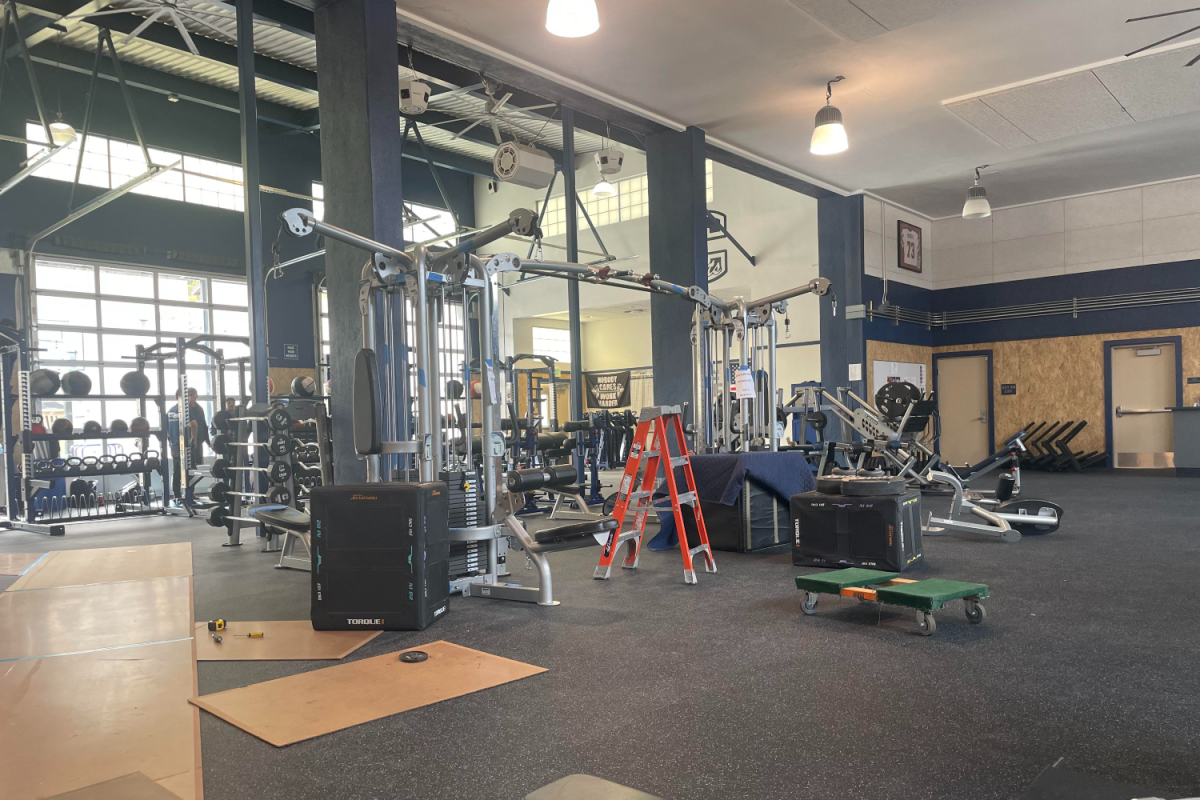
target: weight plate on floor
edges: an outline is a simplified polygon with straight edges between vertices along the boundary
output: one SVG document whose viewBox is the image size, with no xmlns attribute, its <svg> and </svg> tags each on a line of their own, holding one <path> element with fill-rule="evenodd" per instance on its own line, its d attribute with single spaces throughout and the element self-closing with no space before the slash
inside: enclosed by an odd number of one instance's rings
<svg viewBox="0 0 1200 800">
<path fill-rule="evenodd" d="M 413 650 L 415 651 L 407 651 L 399 655 L 399 660 L 404 663 L 420 663 L 426 661 L 428 658 L 428 654 L 423 651 Z"/>
</svg>

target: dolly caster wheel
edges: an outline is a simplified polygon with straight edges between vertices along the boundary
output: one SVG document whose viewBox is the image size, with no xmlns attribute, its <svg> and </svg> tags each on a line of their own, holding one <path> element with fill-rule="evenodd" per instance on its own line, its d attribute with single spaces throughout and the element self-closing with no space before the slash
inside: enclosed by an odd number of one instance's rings
<svg viewBox="0 0 1200 800">
<path fill-rule="evenodd" d="M 967 601 L 965 611 L 967 620 L 973 624 L 979 624 L 983 622 L 986 617 L 986 609 L 977 601 Z"/>
<path fill-rule="evenodd" d="M 917 613 L 917 619 L 920 633 L 924 636 L 931 636 L 936 630 L 936 622 L 932 613 L 923 611 Z"/>
<path fill-rule="evenodd" d="M 807 592 L 803 601 L 802 600 L 801 608 L 804 614 L 809 615 L 815 615 L 818 601 L 818 593 Z"/>
</svg>

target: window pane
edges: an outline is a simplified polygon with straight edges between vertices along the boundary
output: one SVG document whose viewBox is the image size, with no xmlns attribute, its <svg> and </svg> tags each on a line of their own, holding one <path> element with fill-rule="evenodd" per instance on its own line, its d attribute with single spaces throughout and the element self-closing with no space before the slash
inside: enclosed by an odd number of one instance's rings
<svg viewBox="0 0 1200 800">
<path fill-rule="evenodd" d="M 189 390 L 196 389 L 200 396 L 215 395 L 215 382 L 214 371 L 210 368 L 189 368 L 186 372 Z"/>
<path fill-rule="evenodd" d="M 225 369 L 225 392 L 227 397 L 233 397 L 240 400 L 240 392 L 238 370 L 234 369 Z M 246 384 L 247 391 L 252 377 L 247 372 L 244 379 Z"/>
<path fill-rule="evenodd" d="M 320 313 L 323 315 L 328 315 L 329 311 L 328 302 L 328 293 L 324 291 L 319 292 L 320 304 Z"/>
<path fill-rule="evenodd" d="M 120 401 L 104 401 L 105 417 L 105 429 L 111 429 L 113 419 L 119 419 L 127 423 L 139 415 L 137 402 L 132 400 L 124 400 Z M 147 420 L 151 419 L 154 408 L 153 404 L 147 404 Z M 151 428 L 156 428 L 159 423 L 157 419 L 151 422 Z"/>
<path fill-rule="evenodd" d="M 157 339 L 152 336 L 146 336 L 111 334 L 103 334 L 101 341 L 103 348 L 104 360 L 111 364 L 123 362 L 129 363 L 126 371 L 135 369 L 136 363 L 133 359 L 136 355 L 136 348 L 139 344 L 147 348 L 156 343 Z M 106 389 L 106 393 L 113 393 L 114 386 Z M 152 363 L 147 365 L 147 372 L 152 368 Z"/>
<path fill-rule="evenodd" d="M 195 302 L 202 303 L 207 302 L 206 279 L 159 274 L 159 299 L 180 302 Z"/>
<path fill-rule="evenodd" d="M 321 333 L 322 341 L 327 342 L 331 341 L 330 333 L 329 318 L 327 317 L 321 317 Z"/>
<path fill-rule="evenodd" d="M 210 356 L 206 353 L 189 347 L 185 352 L 185 364 L 190 365 L 208 365 L 211 361 Z M 208 347 L 208 343 L 203 343 Z"/>
<path fill-rule="evenodd" d="M 37 320 L 39 325 L 65 325 L 83 327 L 93 327 L 97 325 L 95 300 L 84 298 L 67 298 L 39 294 L 37 298 Z"/>
<path fill-rule="evenodd" d="M 167 331 L 189 333 L 207 333 L 207 314 L 204 308 L 191 308 L 179 306 L 160 305 L 161 331 Z"/>
<path fill-rule="evenodd" d="M 224 358 L 228 361 L 235 359 L 250 356 L 249 345 L 238 342 L 230 342 L 226 341 L 216 343 L 216 349 L 222 351 Z"/>
<path fill-rule="evenodd" d="M 37 332 L 38 347 L 42 349 L 37 358 L 44 361 L 99 361 L 96 335 L 91 333 L 59 331 L 39 328 Z"/>
<path fill-rule="evenodd" d="M 212 303 L 218 305 L 224 305 L 244 307 L 248 306 L 247 284 L 243 282 L 236 282 L 212 280 Z"/>
<path fill-rule="evenodd" d="M 102 294 L 121 295 L 148 299 L 153 299 L 154 286 L 153 281 L 153 273 L 149 272 L 122 270 L 109 268 L 100 268 L 100 290 Z"/>
<path fill-rule="evenodd" d="M 242 312 L 213 310 L 213 317 L 214 332 L 219 335 L 248 336 L 249 332 L 248 312 Z"/>
<path fill-rule="evenodd" d="M 107 328 L 142 330 L 155 330 L 155 305 L 148 303 L 140 303 L 106 300 L 101 300 L 101 311 L 102 325 Z"/>
<path fill-rule="evenodd" d="M 570 348 L 569 331 L 564 329 L 532 327 L 532 346 L 535 354 L 550 356 L 563 363 L 570 363 Z"/>
<path fill-rule="evenodd" d="M 94 267 L 88 266 L 46 261 L 38 259 L 36 263 L 36 288 L 41 290 L 54 289 L 73 292 L 94 293 L 95 289 L 94 278 Z"/>
</svg>

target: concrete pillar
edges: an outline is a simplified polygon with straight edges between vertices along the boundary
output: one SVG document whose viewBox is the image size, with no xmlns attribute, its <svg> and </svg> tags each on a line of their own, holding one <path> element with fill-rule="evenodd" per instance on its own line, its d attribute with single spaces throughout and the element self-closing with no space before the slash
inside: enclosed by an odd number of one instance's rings
<svg viewBox="0 0 1200 800">
<path fill-rule="evenodd" d="M 389 245 L 403 246 L 401 147 L 395 4 L 390 0 L 334 0 L 318 7 L 314 13 L 320 102 L 322 165 L 326 221 Z M 325 261 L 330 315 L 332 400 L 335 475 L 338 485 L 365 480 L 366 468 L 353 451 L 352 391 L 354 358 L 363 343 L 358 298 L 360 274 L 369 255 L 346 245 L 327 240 Z"/>
<path fill-rule="evenodd" d="M 650 135 L 646 140 L 646 150 L 649 193 L 649 245 L 651 270 L 665 280 L 686 286 L 697 285 L 707 290 L 707 246 L 705 172 L 705 135 L 701 129 L 690 127 L 682 132 L 667 131 Z M 694 305 L 675 296 L 651 295 L 652 356 L 655 405 L 681 405 L 692 400 L 692 364 L 690 336 Z"/>
</svg>

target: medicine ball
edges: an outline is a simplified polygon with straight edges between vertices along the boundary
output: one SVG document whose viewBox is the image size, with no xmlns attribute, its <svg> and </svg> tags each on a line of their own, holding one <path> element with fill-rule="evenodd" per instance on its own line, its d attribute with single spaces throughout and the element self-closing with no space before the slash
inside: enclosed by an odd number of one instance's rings
<svg viewBox="0 0 1200 800">
<path fill-rule="evenodd" d="M 55 420 L 52 425 L 51 431 L 54 435 L 59 437 L 71 435 L 73 432 L 73 422 L 69 419 L 64 417 Z"/>
<path fill-rule="evenodd" d="M 72 371 L 64 374 L 61 380 L 63 394 L 70 396 L 86 396 L 90 393 L 92 385 L 90 377 L 81 371 Z"/>
<path fill-rule="evenodd" d="M 129 423 L 129 431 L 135 433 L 142 433 L 150 431 L 150 425 L 147 419 L 143 417 L 136 417 Z"/>
<path fill-rule="evenodd" d="M 113 419 L 110 424 L 110 431 L 114 434 L 126 434 L 129 430 L 128 424 L 124 420 L 118 419 Z"/>
<path fill-rule="evenodd" d="M 30 373 L 29 383 L 32 394 L 36 396 L 49 396 L 55 394 L 60 387 L 60 377 L 58 373 L 52 370 L 46 369 L 37 369 Z"/>
<path fill-rule="evenodd" d="M 120 387 L 122 391 L 126 396 L 137 397 L 145 396 L 148 392 L 151 384 L 148 376 L 141 372 L 137 371 L 131 371 L 122 376 L 120 383 Z"/>
<path fill-rule="evenodd" d="M 464 392 L 464 386 L 460 381 L 453 379 L 446 382 L 446 399 L 462 399 Z"/>
<path fill-rule="evenodd" d="M 272 396 L 275 394 L 275 386 L 274 382 L 272 378 L 268 377 L 268 394 Z"/>
<path fill-rule="evenodd" d="M 316 382 L 312 377 L 306 376 L 297 376 L 291 383 L 291 394 L 306 397 L 310 397 L 314 395 L 316 391 Z"/>
<path fill-rule="evenodd" d="M 89 420 L 83 424 L 82 432 L 86 435 L 93 436 L 98 436 L 102 434 L 103 430 L 100 422 L 92 420 Z"/>
</svg>

